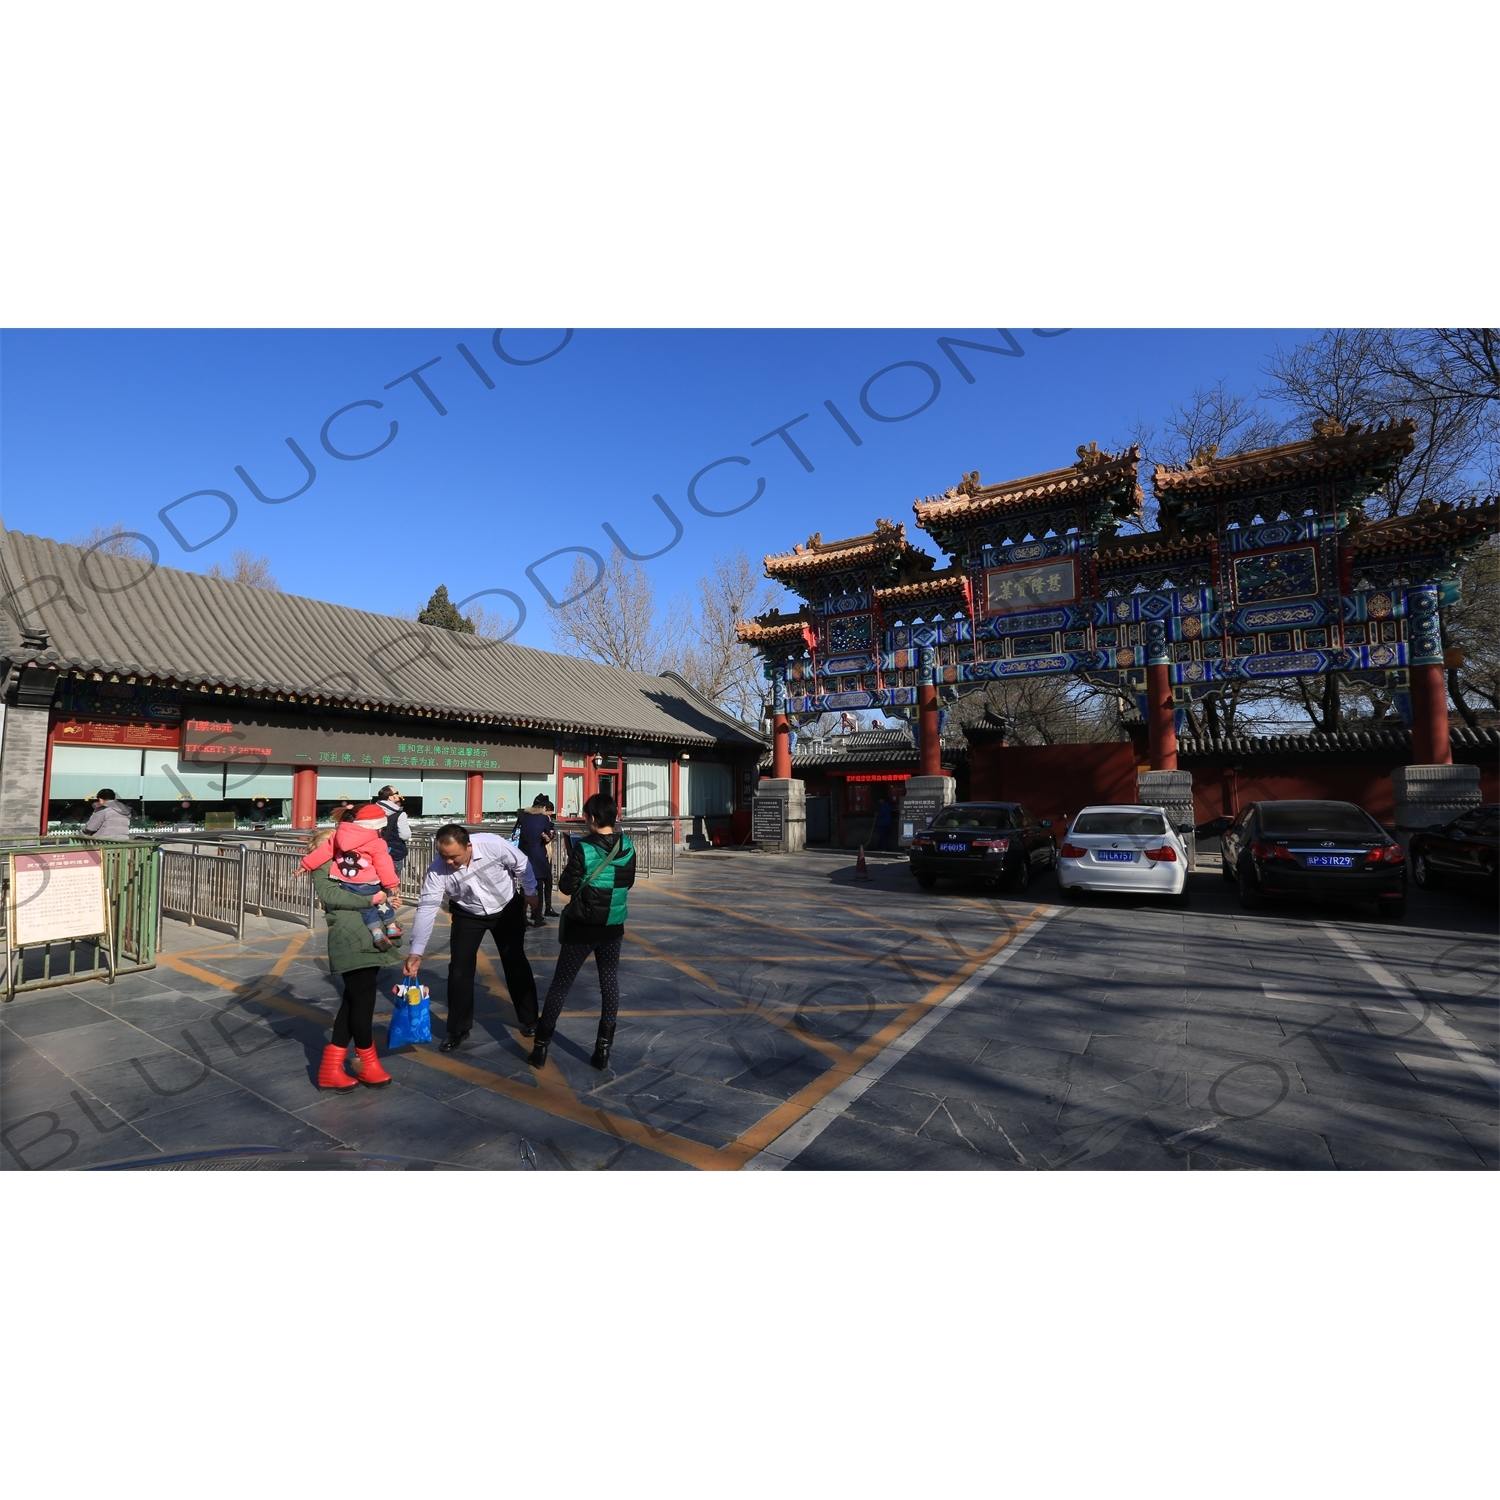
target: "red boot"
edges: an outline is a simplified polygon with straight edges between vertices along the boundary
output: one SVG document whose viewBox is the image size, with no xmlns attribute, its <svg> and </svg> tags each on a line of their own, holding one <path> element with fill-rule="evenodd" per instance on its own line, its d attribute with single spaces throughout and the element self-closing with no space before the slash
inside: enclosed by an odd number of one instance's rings
<svg viewBox="0 0 1500 1500">
<path fill-rule="evenodd" d="M 325 1047 L 317 1078 L 317 1088 L 326 1091 L 345 1092 L 356 1088 L 356 1080 L 345 1071 L 345 1059 L 348 1048 L 330 1044 Z"/>
<path fill-rule="evenodd" d="M 385 1071 L 378 1060 L 374 1045 L 368 1048 L 355 1047 L 358 1064 L 358 1068 L 355 1077 L 358 1083 L 371 1087 L 382 1087 L 394 1081 L 391 1075 Z"/>
</svg>

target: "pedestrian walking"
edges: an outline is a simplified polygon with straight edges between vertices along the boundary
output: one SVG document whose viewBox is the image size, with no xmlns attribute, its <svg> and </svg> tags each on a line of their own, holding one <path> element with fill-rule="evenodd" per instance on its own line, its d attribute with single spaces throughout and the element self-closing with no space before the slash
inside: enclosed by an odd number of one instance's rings
<svg viewBox="0 0 1500 1500">
<path fill-rule="evenodd" d="M 331 836 L 305 855 L 300 864 L 309 872 L 329 864 L 333 878 L 353 894 L 370 898 L 361 914 L 377 950 L 385 951 L 403 934 L 394 912 L 399 903 L 399 880 L 380 832 L 387 825 L 383 810 L 371 803 L 335 823 Z"/>
<path fill-rule="evenodd" d="M 607 793 L 597 793 L 586 801 L 583 809 L 589 833 L 573 839 L 568 862 L 558 886 L 570 899 L 558 928 L 560 952 L 529 1059 L 531 1066 L 544 1067 L 552 1037 L 568 994 L 590 952 L 594 955 L 601 996 L 600 1020 L 591 1065 L 601 1071 L 607 1069 L 616 1029 L 619 1000 L 618 970 L 627 912 L 628 892 L 635 880 L 636 860 L 631 839 L 615 829 L 619 807 Z"/>
<path fill-rule="evenodd" d="M 386 813 L 387 821 L 382 835 L 398 877 L 402 872 L 412 835 L 409 819 L 404 807 L 405 801 L 404 795 L 392 785 L 381 787 L 374 803 Z"/>
<path fill-rule="evenodd" d="M 891 847 L 891 836 L 895 820 L 895 809 L 889 792 L 886 791 L 877 805 L 875 820 L 879 848 L 884 851 Z"/>
<path fill-rule="evenodd" d="M 436 853 L 425 874 L 412 931 L 410 951 L 402 970 L 409 977 L 417 977 L 442 899 L 448 899 L 451 918 L 447 1032 L 439 1050 L 455 1051 L 471 1032 L 474 1008 L 474 979 L 478 952 L 486 932 L 493 936 L 522 1036 L 535 1035 L 539 1011 L 535 979 L 524 950 L 527 909 L 535 913 L 541 905 L 532 864 L 520 850 L 499 834 L 469 832 L 460 824 L 445 824 L 434 834 Z"/>
<path fill-rule="evenodd" d="M 103 840 L 125 840 L 129 838 L 129 831 L 131 812 L 127 805 L 118 800 L 113 789 L 103 788 L 91 800 L 94 810 L 81 829 L 82 835 Z"/>
<path fill-rule="evenodd" d="M 375 897 L 357 894 L 331 876 L 325 867 L 312 870 L 315 891 L 324 911 L 328 932 L 328 960 L 330 972 L 343 978 L 343 999 L 333 1025 L 331 1041 L 324 1048 L 317 1077 L 317 1087 L 322 1091 L 350 1092 L 357 1086 L 380 1088 L 393 1081 L 377 1058 L 372 1031 L 380 969 L 386 956 L 376 945 L 372 931 L 361 918 Z M 351 1077 L 345 1066 L 351 1040 L 356 1051 L 357 1069 Z"/>
<path fill-rule="evenodd" d="M 516 833 L 520 849 L 530 861 L 542 899 L 542 908 L 531 918 L 535 926 L 545 926 L 546 917 L 556 915 L 551 906 L 552 872 L 550 847 L 555 833 L 555 825 L 548 811 L 548 800 L 545 795 L 538 795 L 534 800 L 531 809 L 520 813 L 517 820 Z"/>
</svg>

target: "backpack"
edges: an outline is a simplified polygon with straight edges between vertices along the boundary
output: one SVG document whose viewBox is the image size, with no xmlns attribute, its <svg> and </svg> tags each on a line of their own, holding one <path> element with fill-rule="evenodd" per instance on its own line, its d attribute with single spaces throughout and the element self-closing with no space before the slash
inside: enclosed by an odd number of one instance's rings
<svg viewBox="0 0 1500 1500">
<path fill-rule="evenodd" d="M 401 810 L 388 813 L 386 825 L 381 835 L 388 848 L 393 863 L 398 863 L 406 858 L 408 851 L 408 843 L 399 836 L 398 827 Z"/>
</svg>

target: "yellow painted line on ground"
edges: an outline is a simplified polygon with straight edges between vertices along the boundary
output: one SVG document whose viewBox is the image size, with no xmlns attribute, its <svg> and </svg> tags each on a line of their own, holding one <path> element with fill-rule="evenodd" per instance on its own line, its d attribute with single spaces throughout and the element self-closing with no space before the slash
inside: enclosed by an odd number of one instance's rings
<svg viewBox="0 0 1500 1500">
<path fill-rule="evenodd" d="M 804 1117 L 814 1106 L 898 1037 L 1036 921 L 1045 908 L 1040 906 L 1016 923 L 1015 927 L 906 1009 L 875 1034 L 725 1147 L 720 1152 L 738 1168 Z"/>
<path fill-rule="evenodd" d="M 867 962 L 892 962 L 893 960 L 871 955 L 867 950 L 836 942 L 804 929 L 779 925 L 676 892 L 666 892 L 675 899 L 699 906 L 731 918 L 738 923 L 762 927 L 775 933 L 782 939 L 793 938 L 820 944 L 842 956 L 858 958 Z M 941 977 L 912 970 L 924 979 L 939 983 Z"/>
<path fill-rule="evenodd" d="M 245 988 L 244 982 L 236 982 L 187 961 L 179 955 L 158 955 L 158 963 L 181 973 L 210 983 L 218 987 L 238 992 Z M 279 979 L 297 958 L 312 935 L 311 931 L 303 930 L 286 940 L 286 946 L 269 971 L 258 979 L 260 984 L 269 983 Z"/>
<path fill-rule="evenodd" d="M 664 962 L 716 993 L 720 992 L 719 985 L 699 969 L 652 943 L 631 930 L 627 924 L 625 935 L 627 940 L 643 948 L 651 958 Z"/>
</svg>

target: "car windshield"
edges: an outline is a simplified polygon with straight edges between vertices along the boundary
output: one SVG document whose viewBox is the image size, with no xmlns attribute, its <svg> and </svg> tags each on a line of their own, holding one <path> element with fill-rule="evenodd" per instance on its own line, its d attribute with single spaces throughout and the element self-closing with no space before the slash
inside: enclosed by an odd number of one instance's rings
<svg viewBox="0 0 1500 1500">
<path fill-rule="evenodd" d="M 1101 835 L 1160 836 L 1166 832 L 1165 821 L 1160 814 L 1125 811 L 1101 811 L 1080 814 L 1073 826 L 1072 832 L 1079 835 Z"/>
<path fill-rule="evenodd" d="M 959 807 L 946 808 L 931 826 L 938 831 L 957 830 L 995 830 L 1009 827 L 1009 810 L 1004 808 Z"/>
<path fill-rule="evenodd" d="M 1260 808 L 1261 830 L 1267 837 L 1338 836 L 1364 838 L 1379 837 L 1380 831 L 1363 810 L 1349 804 L 1308 802 L 1267 803 Z"/>
</svg>

